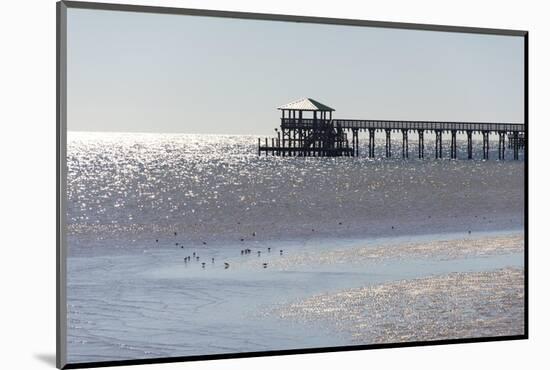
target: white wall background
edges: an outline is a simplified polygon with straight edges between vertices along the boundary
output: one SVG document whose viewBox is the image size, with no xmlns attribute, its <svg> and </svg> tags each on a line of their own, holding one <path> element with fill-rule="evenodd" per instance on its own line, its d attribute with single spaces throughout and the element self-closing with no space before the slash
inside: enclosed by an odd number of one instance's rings
<svg viewBox="0 0 550 370">
<path fill-rule="evenodd" d="M 0 13 L 0 151 L 1 156 L 0 207 L 0 262 L 0 311 L 0 367 L 14 369 L 53 368 L 55 349 L 55 0 L 50 0 L 3 1 Z M 275 0 L 131 1 L 126 3 L 288 14 L 499 28 L 528 29 L 530 33 L 530 244 L 530 339 L 526 341 L 505 342 L 306 355 L 141 366 L 134 369 L 261 369 L 265 370 L 286 368 L 351 369 L 377 368 L 436 369 L 501 369 L 540 368 L 548 364 L 550 302 L 547 271 L 550 260 L 550 239 L 545 232 L 548 203 L 548 159 L 544 158 L 545 137 L 550 137 L 550 119 L 547 108 L 549 104 L 550 28 L 544 1 L 466 0 L 391 0 L 371 2 L 343 0 L 326 2 L 310 0 Z"/>
</svg>

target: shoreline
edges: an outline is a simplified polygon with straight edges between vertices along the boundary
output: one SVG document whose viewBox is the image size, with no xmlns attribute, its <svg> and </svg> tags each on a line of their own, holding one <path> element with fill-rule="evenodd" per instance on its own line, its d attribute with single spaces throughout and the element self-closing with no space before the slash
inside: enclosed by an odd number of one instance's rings
<svg viewBox="0 0 550 370">
<path fill-rule="evenodd" d="M 194 249 L 203 250 L 209 248 L 233 248 L 237 249 L 248 248 L 261 248 L 268 245 L 273 246 L 279 245 L 283 247 L 290 246 L 297 246 L 309 244 L 325 245 L 330 244 L 356 244 L 360 243 L 379 244 L 385 244 L 397 242 L 432 241 L 439 241 L 449 239 L 453 240 L 461 238 L 470 239 L 482 237 L 517 234 L 524 234 L 524 227 L 510 227 L 508 228 L 499 228 L 467 231 L 454 229 L 446 230 L 436 232 L 424 230 L 417 230 L 417 232 L 406 232 L 400 229 L 390 229 L 391 233 L 387 232 L 374 234 L 345 233 L 336 236 L 317 233 L 304 238 L 289 237 L 283 238 L 268 238 L 256 237 L 242 241 L 229 239 L 222 241 L 203 238 L 183 243 L 177 241 L 183 238 L 173 237 L 162 239 L 157 243 L 151 238 L 143 238 L 132 234 L 109 237 L 104 236 L 100 238 L 92 237 L 85 243 L 93 247 L 87 249 L 70 247 L 72 239 L 82 241 L 82 235 L 68 235 L 68 257 L 77 257 L 89 255 L 98 257 L 98 251 L 106 255 L 129 252 L 136 250 L 160 250 L 164 251 L 184 249 L 190 250 Z M 112 243 L 108 248 L 104 246 L 105 241 Z"/>
<path fill-rule="evenodd" d="M 301 244 L 288 242 L 280 256 L 277 249 L 267 252 L 269 244 L 259 243 L 253 253 L 246 256 L 240 255 L 240 245 L 205 246 L 197 249 L 202 260 L 184 263 L 184 258 L 194 250 L 179 251 L 171 248 L 124 251 L 121 255 L 97 255 L 93 257 L 69 258 L 68 273 L 71 278 L 68 290 L 70 347 L 75 360 L 93 360 L 96 353 L 117 358 L 193 355 L 219 353 L 215 348 L 224 348 L 231 352 L 254 351 L 347 345 L 372 339 L 365 337 L 349 335 L 349 330 L 366 321 L 353 310 L 365 302 L 357 299 L 355 307 L 347 304 L 351 301 L 341 300 L 343 292 L 354 297 L 364 297 L 367 290 L 389 285 L 393 291 L 408 291 L 407 285 L 415 289 L 419 279 L 429 286 L 431 279 L 451 274 L 463 276 L 491 275 L 497 270 L 509 267 L 522 270 L 523 256 L 521 249 L 524 235 L 516 230 L 500 230 L 465 238 L 463 234 L 434 234 L 416 237 L 382 238 L 366 240 L 348 239 L 340 242 L 311 240 Z M 273 310 L 320 297 L 335 297 L 329 310 L 343 308 L 340 328 L 318 324 L 325 319 L 311 321 L 282 319 L 273 314 Z M 483 253 L 468 253 L 458 256 L 444 252 L 460 247 L 465 240 Z M 493 247 L 484 245 L 487 240 L 511 242 L 503 254 Z M 398 247 L 426 245 L 428 249 L 413 249 L 413 253 L 402 253 Z M 484 302 L 486 290 L 478 295 L 464 298 L 468 302 Z M 359 251 L 371 253 L 352 263 L 349 258 Z M 434 297 L 443 299 L 449 287 L 445 286 Z M 158 333 L 158 327 L 170 328 L 166 335 Z M 411 305 L 404 307 L 415 312 L 423 312 L 423 305 L 417 311 Z M 390 315 L 384 319 L 386 323 L 396 317 Z M 262 268 L 262 262 L 268 262 L 269 268 Z M 462 293 L 468 295 L 471 289 L 462 289 Z M 224 269 L 224 262 L 229 262 L 230 268 Z M 261 250 L 262 256 L 256 255 L 256 250 Z M 305 330 L 312 336 L 303 336 Z"/>
</svg>

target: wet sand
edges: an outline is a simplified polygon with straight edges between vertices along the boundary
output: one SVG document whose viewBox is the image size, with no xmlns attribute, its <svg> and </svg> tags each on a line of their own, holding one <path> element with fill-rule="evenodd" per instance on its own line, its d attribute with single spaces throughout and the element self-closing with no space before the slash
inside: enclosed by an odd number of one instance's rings
<svg viewBox="0 0 550 370">
<path fill-rule="evenodd" d="M 512 235 L 484 237 L 472 237 L 449 240 L 437 240 L 408 243 L 386 243 L 341 249 L 333 249 L 308 251 L 290 256 L 283 260 L 274 261 L 272 268 L 290 269 L 300 265 L 337 264 L 356 265 L 378 263 L 384 260 L 397 259 L 415 259 L 450 260 L 463 258 L 502 255 L 517 253 L 522 253 L 524 249 L 524 240 L 522 235 L 516 234 Z"/>
<path fill-rule="evenodd" d="M 208 244 L 183 248 L 162 248 L 143 246 L 138 253 L 132 252 L 68 258 L 68 268 L 71 279 L 68 288 L 68 344 L 71 362 L 114 359 L 145 358 L 341 346 L 356 344 L 521 334 L 523 326 L 522 276 L 523 266 L 523 236 L 517 232 L 503 232 L 481 235 L 443 234 L 401 238 L 348 240 L 334 239 L 293 242 L 255 242 L 218 246 Z M 248 254 L 240 254 L 245 246 L 251 250 Z M 188 255 L 201 257 L 187 261 Z"/>
<path fill-rule="evenodd" d="M 517 268 L 504 268 L 489 272 L 455 273 L 418 279 L 398 281 L 348 290 L 333 294 L 322 294 L 281 307 L 272 312 L 284 320 L 293 320 L 313 322 L 317 325 L 327 325 L 337 331 L 345 333 L 355 344 L 388 343 L 497 336 L 520 335 L 524 333 L 524 270 Z"/>
</svg>

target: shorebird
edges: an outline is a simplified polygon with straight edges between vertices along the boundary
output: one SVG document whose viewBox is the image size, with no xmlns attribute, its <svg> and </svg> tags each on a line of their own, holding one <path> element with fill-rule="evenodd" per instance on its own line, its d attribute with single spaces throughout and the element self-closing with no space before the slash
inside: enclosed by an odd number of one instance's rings
<svg viewBox="0 0 550 370">
<path fill-rule="evenodd" d="M 229 268 L 229 263 L 225 262 L 224 264 L 224 268 L 226 269 Z"/>
<path fill-rule="evenodd" d="M 174 235 L 177 236 L 177 232 L 174 232 Z"/>
<path fill-rule="evenodd" d="M 212 260 L 212 263 L 214 263 L 214 258 L 210 259 Z"/>
<path fill-rule="evenodd" d="M 252 236 L 256 236 L 256 233 L 254 232 L 253 231 Z"/>
<path fill-rule="evenodd" d="M 283 250 L 281 248 L 280 253 L 281 256 L 283 254 Z"/>
<path fill-rule="evenodd" d="M 262 251 L 257 251 L 258 256 L 260 256 L 261 252 Z"/>
<path fill-rule="evenodd" d="M 205 262 L 202 263 L 202 268 L 205 268 Z"/>
<path fill-rule="evenodd" d="M 195 257 L 196 253 L 194 251 L 193 253 L 193 257 Z"/>
<path fill-rule="evenodd" d="M 271 250 L 270 246 L 269 248 L 268 246 L 268 252 L 272 251 Z"/>
<path fill-rule="evenodd" d="M 196 256 L 196 260 L 199 261 L 199 256 Z"/>
<path fill-rule="evenodd" d="M 267 265 L 267 263 L 263 263 L 263 268 L 267 268 L 268 263 Z"/>
<path fill-rule="evenodd" d="M 241 256 L 242 255 L 244 254 L 244 250 L 239 251 L 241 252 Z"/>
<path fill-rule="evenodd" d="M 243 242 L 244 240 L 244 238 L 241 238 L 240 241 Z"/>
</svg>

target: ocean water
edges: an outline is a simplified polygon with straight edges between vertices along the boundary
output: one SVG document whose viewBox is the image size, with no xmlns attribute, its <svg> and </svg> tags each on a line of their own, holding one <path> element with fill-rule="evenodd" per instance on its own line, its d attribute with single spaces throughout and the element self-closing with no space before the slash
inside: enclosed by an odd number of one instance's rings
<svg viewBox="0 0 550 370">
<path fill-rule="evenodd" d="M 276 307 L 321 294 L 336 294 L 342 290 L 453 273 L 477 273 L 506 267 L 523 268 L 522 238 L 524 194 L 523 161 L 434 160 L 432 140 L 426 138 L 426 160 L 413 159 L 416 148 L 410 140 L 410 159 L 401 161 L 399 141 L 393 142 L 394 159 L 382 159 L 383 144 L 378 142 L 379 158 L 290 158 L 258 157 L 256 136 L 95 133 L 68 133 L 68 361 L 77 362 L 243 352 L 358 344 L 347 335 L 334 333 L 327 325 L 283 320 L 279 316 L 266 314 Z M 354 250 L 378 246 L 380 258 L 352 264 Z M 450 241 L 432 253 L 418 254 L 418 250 L 432 250 L 439 240 Z M 450 252 L 470 243 L 481 246 L 462 253 Z M 506 251 L 499 253 L 497 236 L 506 239 Z M 414 255 L 407 257 L 407 245 L 417 242 Z M 474 144 L 475 156 L 481 157 L 481 143 Z M 384 255 L 383 246 L 401 246 Z M 465 142 L 459 141 L 459 156 L 464 154 Z"/>
<path fill-rule="evenodd" d="M 68 141 L 68 230 L 71 241 L 68 253 L 77 254 L 93 248 L 132 248 L 128 240 L 184 244 L 223 243 L 262 239 L 289 240 L 315 237 L 397 235 L 518 228 L 523 227 L 523 161 L 471 160 L 433 160 L 431 140 L 426 140 L 426 159 L 344 158 L 301 158 L 257 157 L 257 137 L 195 135 L 70 133 Z M 105 246 L 101 239 L 105 237 L 122 241 Z M 480 142 L 475 143 L 476 156 L 481 156 Z M 411 155 L 416 150 L 411 144 Z"/>
</svg>

